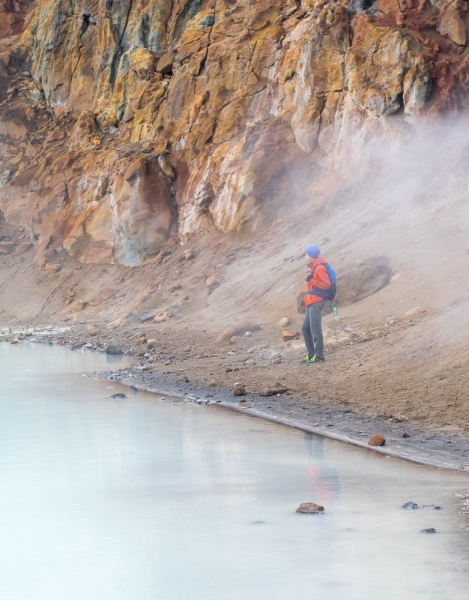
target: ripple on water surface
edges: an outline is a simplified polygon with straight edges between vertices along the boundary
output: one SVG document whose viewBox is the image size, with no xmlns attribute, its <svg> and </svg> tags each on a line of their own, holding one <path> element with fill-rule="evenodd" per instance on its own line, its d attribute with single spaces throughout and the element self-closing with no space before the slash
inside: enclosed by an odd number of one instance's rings
<svg viewBox="0 0 469 600">
<path fill-rule="evenodd" d="M 122 387 L 82 376 L 82 372 L 110 369 L 105 356 L 34 345 L 0 345 L 0 599 L 5 600 L 307 600 L 397 600 L 466 600 L 469 587 L 467 518 L 459 515 L 457 493 L 469 488 L 467 475 L 425 468 L 219 408 L 158 402 L 159 396 L 140 393 L 119 401 L 108 398 Z M 294 512 L 300 503 L 310 501 L 325 506 L 324 515 L 299 515 Z M 406 501 L 417 501 L 419 510 L 401 510 Z M 443 506 L 442 510 L 423 510 L 422 504 Z M 422 535 L 421 529 L 435 528 L 438 534 Z"/>
</svg>

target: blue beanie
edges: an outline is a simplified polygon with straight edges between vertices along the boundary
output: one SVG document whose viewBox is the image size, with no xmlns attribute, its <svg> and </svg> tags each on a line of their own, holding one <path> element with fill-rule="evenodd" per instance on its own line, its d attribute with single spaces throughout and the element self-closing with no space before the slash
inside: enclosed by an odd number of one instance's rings
<svg viewBox="0 0 469 600">
<path fill-rule="evenodd" d="M 321 252 L 319 247 L 315 245 L 311 245 L 306 248 L 305 253 L 306 254 L 311 257 L 315 259 L 319 257 Z"/>
</svg>

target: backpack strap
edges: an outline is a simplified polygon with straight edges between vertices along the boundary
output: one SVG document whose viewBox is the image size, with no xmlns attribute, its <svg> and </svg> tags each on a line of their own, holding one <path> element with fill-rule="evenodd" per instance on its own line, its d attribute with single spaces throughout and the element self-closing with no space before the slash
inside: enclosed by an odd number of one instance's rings
<svg viewBox="0 0 469 600">
<path fill-rule="evenodd" d="M 326 267 L 326 271 L 327 269 L 328 263 L 320 263 L 314 267 L 311 271 L 309 275 L 307 276 L 306 281 L 307 282 L 309 283 L 314 276 L 314 274 L 317 268 L 322 265 L 322 266 Z"/>
<path fill-rule="evenodd" d="M 325 267 L 329 277 L 330 281 L 330 288 L 325 290 L 317 288 L 312 289 L 307 292 L 308 295 L 314 295 L 319 297 L 325 300 L 330 300 L 330 294 L 333 287 L 333 283 L 330 277 L 328 267 L 328 263 L 320 263 L 314 267 L 309 275 L 305 280 L 309 283 L 314 276 L 316 269 L 321 265 Z"/>
</svg>

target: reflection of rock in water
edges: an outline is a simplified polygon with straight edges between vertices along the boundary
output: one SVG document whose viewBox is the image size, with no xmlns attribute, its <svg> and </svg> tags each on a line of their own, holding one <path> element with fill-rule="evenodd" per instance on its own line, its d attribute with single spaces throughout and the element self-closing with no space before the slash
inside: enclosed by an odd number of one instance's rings
<svg viewBox="0 0 469 600">
<path fill-rule="evenodd" d="M 340 497 L 340 484 L 338 471 L 334 468 L 329 467 L 326 463 L 324 455 L 324 448 L 325 438 L 306 432 L 304 435 L 304 442 L 309 461 L 308 469 L 312 494 L 312 499 L 315 503 L 327 508 L 333 505 Z"/>
</svg>

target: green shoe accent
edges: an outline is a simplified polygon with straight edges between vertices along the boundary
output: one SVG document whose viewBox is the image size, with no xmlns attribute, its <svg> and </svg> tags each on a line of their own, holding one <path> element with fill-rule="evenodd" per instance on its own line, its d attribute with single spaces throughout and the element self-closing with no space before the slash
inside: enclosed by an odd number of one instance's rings
<svg viewBox="0 0 469 600">
<path fill-rule="evenodd" d="M 319 356 L 315 355 L 309 362 L 310 363 L 314 363 L 325 362 L 325 360 L 324 356 Z"/>
<path fill-rule="evenodd" d="M 309 357 L 309 355 L 305 355 L 307 356 L 300 362 L 303 364 L 309 364 L 313 362 L 314 361 L 314 357 L 312 358 Z"/>
</svg>

